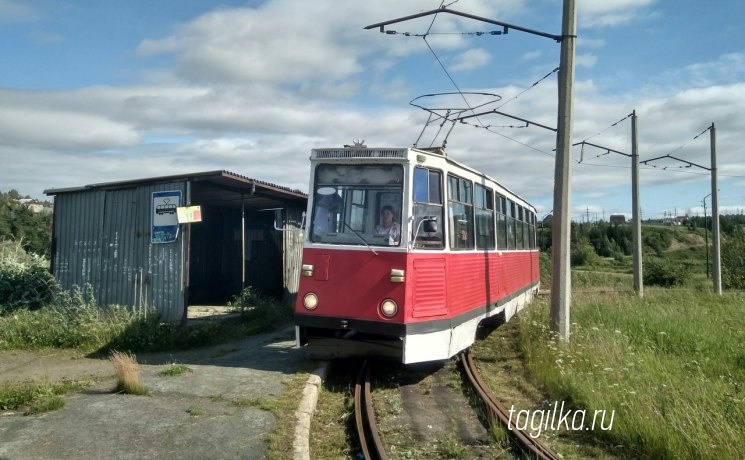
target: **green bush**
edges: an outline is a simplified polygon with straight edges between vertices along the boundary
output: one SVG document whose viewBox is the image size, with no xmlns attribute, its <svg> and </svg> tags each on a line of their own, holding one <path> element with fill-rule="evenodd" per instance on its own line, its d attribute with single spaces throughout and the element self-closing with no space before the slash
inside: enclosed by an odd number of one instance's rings
<svg viewBox="0 0 745 460">
<path fill-rule="evenodd" d="M 571 265 L 574 266 L 593 265 L 598 263 L 599 257 L 592 246 L 589 242 L 583 241 L 578 243 L 571 253 L 570 260 Z"/>
<path fill-rule="evenodd" d="M 48 262 L 40 256 L 27 253 L 22 247 L 20 242 L 4 241 L 0 243 L 0 313 L 22 309 L 38 309 L 53 299 L 56 294 L 60 292 L 60 286 L 51 273 L 47 270 Z"/>
<path fill-rule="evenodd" d="M 673 239 L 673 231 L 668 228 L 663 228 L 648 226 L 644 226 L 642 229 L 642 240 L 645 253 L 653 252 L 659 256 L 662 256 L 663 252 L 671 246 Z"/>
<path fill-rule="evenodd" d="M 680 261 L 671 261 L 663 259 L 649 257 L 644 260 L 643 275 L 643 280 L 646 285 L 655 285 L 665 287 L 681 286 L 686 284 L 691 278 L 692 270 L 690 264 Z"/>
<path fill-rule="evenodd" d="M 745 231 L 741 228 L 733 232 L 733 236 L 725 240 L 721 246 L 722 284 L 725 289 L 745 289 Z"/>
</svg>

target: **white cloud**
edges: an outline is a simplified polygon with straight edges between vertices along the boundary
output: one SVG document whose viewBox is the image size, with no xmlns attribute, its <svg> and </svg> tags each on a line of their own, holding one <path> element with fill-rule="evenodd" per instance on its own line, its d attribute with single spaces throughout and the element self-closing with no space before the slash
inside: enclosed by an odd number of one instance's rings
<svg viewBox="0 0 745 460">
<path fill-rule="evenodd" d="M 588 38 L 584 36 L 579 36 L 577 42 L 578 48 L 594 48 L 592 49 L 602 48 L 606 46 L 606 40 L 601 38 Z"/>
<path fill-rule="evenodd" d="M 577 7 L 578 19 L 578 25 L 586 27 L 609 27 L 621 25 L 631 22 L 639 13 L 643 9 L 653 4 L 657 0 L 580 0 Z"/>
<path fill-rule="evenodd" d="M 343 41 L 334 39 L 332 30 L 326 27 L 314 27 L 307 16 L 302 16 L 303 4 L 295 4 L 292 9 L 294 13 L 282 15 L 282 22 L 278 22 L 276 16 L 269 18 L 273 11 L 266 9 L 257 11 L 252 9 L 220 10 L 207 14 L 184 26 L 173 36 L 158 40 L 147 40 L 140 45 L 139 52 L 143 54 L 176 53 L 178 62 L 177 74 L 187 81 L 200 83 L 221 81 L 234 84 L 249 82 L 286 84 L 300 82 L 306 79 L 340 79 L 360 71 L 361 67 L 352 49 Z"/>
<path fill-rule="evenodd" d="M 13 0 L 0 0 L 0 22 L 27 21 L 38 19 L 41 16 L 38 10 L 24 2 Z"/>
<path fill-rule="evenodd" d="M 170 55 L 174 57 L 177 64 L 173 70 L 179 79 L 203 85 L 207 83 L 297 85 L 310 82 L 338 82 L 361 74 L 370 59 L 400 58 L 425 51 L 428 46 L 418 37 L 393 36 L 383 40 L 375 36 L 376 30 L 363 30 L 361 25 L 385 21 L 436 8 L 430 1 L 400 2 L 393 0 L 348 4 L 329 0 L 302 2 L 291 0 L 273 0 L 252 8 L 220 9 L 203 15 L 190 22 L 183 24 L 167 37 L 144 39 L 136 49 L 140 56 Z M 429 32 L 428 44 L 437 50 L 452 51 L 470 47 L 469 40 L 459 33 L 465 30 L 482 30 L 485 25 L 457 15 L 442 13 L 386 26 L 387 31 L 409 32 L 413 34 Z M 489 3 L 471 0 L 459 2 L 451 7 L 484 17 L 494 17 L 500 12 L 520 12 L 524 7 L 524 1 L 509 1 Z M 485 51 L 470 51 L 458 64 L 467 68 L 483 65 Z"/>
<path fill-rule="evenodd" d="M 139 142 L 140 136 L 132 126 L 106 119 L 102 117 L 73 110 L 44 110 L 20 108 L 4 108 L 0 113 L 0 145 L 21 146 L 63 150 L 81 149 L 85 150 L 107 148 L 118 146 L 134 145 Z"/>
<path fill-rule="evenodd" d="M 721 55 L 710 61 L 691 64 L 679 69 L 668 72 L 655 79 L 655 83 L 663 88 L 701 87 L 723 83 L 735 83 L 745 80 L 745 52 L 738 52 Z"/>
<path fill-rule="evenodd" d="M 575 57 L 575 65 L 579 67 L 585 67 L 590 68 L 594 67 L 598 59 L 596 55 L 592 54 L 586 54 L 577 54 Z"/>
<path fill-rule="evenodd" d="M 459 54 L 450 70 L 456 72 L 471 71 L 482 67 L 491 61 L 491 54 L 487 51 L 481 48 L 473 48 Z"/>
<path fill-rule="evenodd" d="M 541 57 L 543 53 L 539 50 L 535 50 L 537 51 L 531 51 L 526 53 L 522 55 L 522 60 L 527 61 L 533 60 L 537 59 Z"/>
</svg>

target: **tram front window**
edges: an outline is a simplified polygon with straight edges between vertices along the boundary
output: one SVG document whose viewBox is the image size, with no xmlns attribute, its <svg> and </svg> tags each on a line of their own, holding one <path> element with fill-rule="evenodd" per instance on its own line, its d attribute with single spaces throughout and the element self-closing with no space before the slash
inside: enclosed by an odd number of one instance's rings
<svg viewBox="0 0 745 460">
<path fill-rule="evenodd" d="M 401 165 L 344 165 L 322 164 L 316 169 L 311 237 L 312 242 L 354 245 L 387 246 L 399 246 L 401 237 L 401 219 L 403 188 L 403 169 Z"/>
</svg>

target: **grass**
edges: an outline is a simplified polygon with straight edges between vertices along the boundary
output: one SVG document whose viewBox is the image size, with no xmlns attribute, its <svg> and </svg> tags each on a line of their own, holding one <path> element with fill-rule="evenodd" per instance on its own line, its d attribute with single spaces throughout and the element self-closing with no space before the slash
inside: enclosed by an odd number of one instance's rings
<svg viewBox="0 0 745 460">
<path fill-rule="evenodd" d="M 155 315 L 143 317 L 123 307 L 115 306 L 99 308 L 88 289 L 84 295 L 79 288 L 69 292 L 60 293 L 53 303 L 36 310 L 22 309 L 0 315 L 0 350 L 58 348 L 71 348 L 107 354 L 113 350 L 125 350 L 133 352 L 157 352 L 190 349 L 223 343 L 272 329 L 290 322 L 292 308 L 257 296 L 242 296 L 242 305 L 248 305 L 251 299 L 257 299 L 257 308 L 243 308 L 241 317 L 228 320 L 206 320 L 192 326 L 163 322 Z"/>
<path fill-rule="evenodd" d="M 736 293 L 719 296 L 699 290 L 670 290 L 647 288 L 643 300 L 629 292 L 606 294 L 588 291 L 574 297 L 571 310 L 572 328 L 570 344 L 561 343 L 548 330 L 548 301 L 539 301 L 520 317 L 520 344 L 530 376 L 555 400 L 565 401 L 574 407 L 591 413 L 596 410 L 616 411 L 612 430 L 594 431 L 593 435 L 612 445 L 622 446 L 640 458 L 739 458 L 745 450 L 745 361 L 745 296 Z"/>
<path fill-rule="evenodd" d="M 64 407 L 64 401 L 60 396 L 91 385 L 92 381 L 86 380 L 73 381 L 69 380 L 63 380 L 58 383 L 26 381 L 0 384 L 0 409 L 6 411 L 19 411 L 27 415 L 56 410 Z"/>
<path fill-rule="evenodd" d="M 310 372 L 310 365 L 308 369 L 302 369 L 294 376 L 284 383 L 285 388 L 280 397 L 262 402 L 262 409 L 270 411 L 277 418 L 274 427 L 268 438 L 269 445 L 267 455 L 268 460 L 276 460 L 292 458 L 294 454 L 293 445 L 295 434 L 295 428 L 297 420 L 296 415 L 297 408 Z M 310 442 L 313 443 L 315 436 L 311 436 Z M 348 458 L 350 457 L 337 456 L 333 458 Z M 313 458 L 329 458 L 327 457 L 317 457 L 314 454 Z M 310 433 L 316 433 L 312 428 Z"/>
<path fill-rule="evenodd" d="M 160 376 L 168 377 L 181 375 L 188 372 L 192 372 L 190 368 L 182 364 L 176 363 L 172 363 L 165 366 L 167 367 L 160 372 L 159 373 Z"/>
<path fill-rule="evenodd" d="M 354 375 L 352 370 L 357 368 L 348 362 L 346 366 L 333 367 L 328 377 L 321 386 L 317 405 L 312 417 L 310 430 L 311 436 L 309 440 L 311 458 L 325 458 L 346 459 L 355 458 L 358 450 L 356 438 L 353 438 L 354 408 Z"/>
<path fill-rule="evenodd" d="M 141 367 L 132 353 L 113 351 L 110 356 L 110 360 L 114 366 L 117 380 L 116 391 L 128 394 L 143 395 L 147 394 L 147 390 L 142 383 L 141 378 Z"/>
<path fill-rule="evenodd" d="M 204 411 L 200 408 L 195 406 L 192 406 L 188 408 L 187 407 L 186 412 L 193 418 L 197 418 L 203 415 L 204 415 Z"/>
<path fill-rule="evenodd" d="M 441 440 L 439 444 L 439 451 L 443 458 L 454 459 L 466 459 L 469 451 L 459 437 L 455 435 L 451 435 Z"/>
</svg>

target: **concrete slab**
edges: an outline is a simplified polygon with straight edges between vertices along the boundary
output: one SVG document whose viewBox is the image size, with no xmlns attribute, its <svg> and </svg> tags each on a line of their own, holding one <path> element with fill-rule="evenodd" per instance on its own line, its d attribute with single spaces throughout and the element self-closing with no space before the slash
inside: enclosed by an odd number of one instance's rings
<svg viewBox="0 0 745 460">
<path fill-rule="evenodd" d="M 293 329 L 289 328 L 272 334 L 257 336 L 219 346 L 187 352 L 137 356 L 143 365 L 142 382 L 149 391 L 147 397 L 111 393 L 114 384 L 112 367 L 111 376 L 102 378 L 97 385 L 82 392 L 65 397 L 65 407 L 60 410 L 31 416 L 13 415 L 0 416 L 0 459 L 24 460 L 29 459 L 94 458 L 141 459 L 258 459 L 266 457 L 267 437 L 274 427 L 275 420 L 272 414 L 253 405 L 235 404 L 236 400 L 261 401 L 278 397 L 283 392 L 283 382 L 294 376 L 298 369 L 308 367 L 303 350 L 294 349 Z M 158 374 L 170 363 L 185 364 L 192 371 L 176 376 L 166 377 Z M 18 380 L 22 380 L 21 370 L 16 367 L 13 371 Z M 65 373 L 56 368 L 55 377 Z M 99 362 L 95 367 L 100 376 L 101 371 Z M 76 366 L 73 372 L 82 372 L 80 366 Z M 76 379 L 80 375 L 66 375 Z"/>
</svg>

